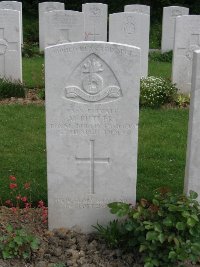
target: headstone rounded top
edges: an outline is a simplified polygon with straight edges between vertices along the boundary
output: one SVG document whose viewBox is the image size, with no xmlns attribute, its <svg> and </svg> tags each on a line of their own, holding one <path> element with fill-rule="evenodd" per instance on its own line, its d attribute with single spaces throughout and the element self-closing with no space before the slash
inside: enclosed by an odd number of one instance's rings
<svg viewBox="0 0 200 267">
<path fill-rule="evenodd" d="M 94 41 L 80 41 L 78 42 L 73 42 L 69 43 L 61 44 L 50 46 L 46 48 L 45 47 L 45 51 L 47 51 L 51 49 L 55 49 L 55 50 L 62 47 L 72 46 L 72 47 L 84 45 L 90 45 L 92 47 L 105 45 L 106 46 L 112 46 L 129 48 L 133 50 L 138 51 L 138 54 L 140 54 L 140 50 L 141 50 L 139 47 L 130 45 L 126 45 L 114 42 Z"/>
<path fill-rule="evenodd" d="M 71 10 L 55 10 L 56 9 L 47 12 L 50 14 L 56 13 L 65 14 L 77 14 L 77 15 L 82 13 L 82 12 Z"/>
<path fill-rule="evenodd" d="M 179 6 L 167 6 L 163 8 L 166 9 L 177 8 L 180 9 L 189 9 L 187 7 Z"/>
<path fill-rule="evenodd" d="M 113 13 L 109 15 L 111 16 L 116 15 L 127 16 L 131 16 L 129 17 L 134 16 L 144 16 L 149 17 L 149 14 L 134 12 L 116 12 L 118 13 Z"/>
<path fill-rule="evenodd" d="M 150 6 L 144 5 L 135 4 L 131 5 L 127 5 L 124 7 L 124 11 L 127 12 L 133 12 L 142 13 L 150 15 Z"/>
<path fill-rule="evenodd" d="M 64 3 L 58 2 L 41 2 L 43 3 L 39 3 L 39 10 L 44 12 L 45 11 L 51 11 L 59 8 L 64 9 Z"/>
</svg>

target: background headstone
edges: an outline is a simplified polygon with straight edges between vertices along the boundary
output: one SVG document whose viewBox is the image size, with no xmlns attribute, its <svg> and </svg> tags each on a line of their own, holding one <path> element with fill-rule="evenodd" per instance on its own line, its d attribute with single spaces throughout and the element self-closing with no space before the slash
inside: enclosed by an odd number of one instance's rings
<svg viewBox="0 0 200 267">
<path fill-rule="evenodd" d="M 190 111 L 189 126 L 188 135 L 187 158 L 186 166 L 185 181 L 185 191 L 188 195 L 190 190 L 197 192 L 199 196 L 198 200 L 200 201 L 200 50 L 194 52 L 193 62 L 192 81 L 191 100 L 190 107 Z"/>
<path fill-rule="evenodd" d="M 22 65 L 21 46 L 20 23 L 20 13 L 19 11 L 4 9 L 0 9 L 0 78 L 5 78 L 14 80 L 18 80 L 22 81 Z"/>
<path fill-rule="evenodd" d="M 150 15 L 150 6 L 144 5 L 135 4 L 131 5 L 127 5 L 124 7 L 124 11 L 127 12 L 134 12 L 146 14 Z"/>
<path fill-rule="evenodd" d="M 20 24 L 21 38 L 21 42 L 23 45 L 23 24 L 22 20 L 23 22 L 22 15 L 22 3 L 17 1 L 1 1 L 0 4 L 0 9 L 7 9 L 16 10 L 20 12 Z"/>
<path fill-rule="evenodd" d="M 55 11 L 47 12 L 45 14 L 45 48 L 48 46 L 65 43 L 70 42 L 84 41 L 84 19 L 83 14 L 82 12 L 66 10 L 57 10 L 59 11 Z"/>
<path fill-rule="evenodd" d="M 44 3 L 39 3 L 39 36 L 39 43 L 40 51 L 43 51 L 45 46 L 44 39 L 45 31 L 44 27 L 45 23 L 45 18 L 44 13 L 47 12 L 55 10 L 64 10 L 65 8 L 65 7 L 64 3 L 56 2 L 42 2 Z"/>
<path fill-rule="evenodd" d="M 141 48 L 141 76 L 147 77 L 148 73 L 148 63 L 149 43 L 150 15 L 140 13 L 130 12 L 124 12 L 120 13 L 111 14 L 109 20 L 109 41 L 124 44 L 132 45 Z"/>
<path fill-rule="evenodd" d="M 188 15 L 182 16 L 176 18 L 175 31 L 175 37 L 173 54 L 172 75 L 172 80 L 182 92 L 189 93 L 191 90 L 191 83 L 192 65 L 193 51 L 200 49 L 200 15 Z"/>
<path fill-rule="evenodd" d="M 96 225 L 97 221 L 101 224 L 106 224 L 114 217 L 110 214 L 107 204 L 114 201 L 122 201 L 135 204 L 136 195 L 137 163 L 138 129 L 139 105 L 140 70 L 140 49 L 135 47 L 103 42 L 81 42 L 54 46 L 45 49 L 46 105 L 47 156 L 49 229 L 64 227 L 70 228 L 78 225 L 84 233 L 93 231 L 92 225 Z"/>
<path fill-rule="evenodd" d="M 172 50 L 173 50 L 174 41 L 175 27 L 175 21 L 177 16 L 188 15 L 189 13 L 189 9 L 184 7 L 176 6 L 170 6 L 168 7 L 164 7 L 163 10 L 162 30 L 162 35 L 161 48 L 162 52 L 166 52 Z"/>
<path fill-rule="evenodd" d="M 85 41 L 107 41 L 107 29 L 108 11 L 108 7 L 106 4 L 96 3 L 87 3 L 82 5 L 82 11 L 84 14 L 84 27 Z"/>
</svg>

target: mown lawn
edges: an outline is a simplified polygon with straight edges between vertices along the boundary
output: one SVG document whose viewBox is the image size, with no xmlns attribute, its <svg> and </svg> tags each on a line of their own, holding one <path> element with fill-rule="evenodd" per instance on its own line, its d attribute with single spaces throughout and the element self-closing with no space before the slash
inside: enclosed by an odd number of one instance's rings
<svg viewBox="0 0 200 267">
<path fill-rule="evenodd" d="M 138 177 L 137 198 L 145 197 L 151 198 L 154 190 L 159 187 L 167 186 L 171 187 L 173 191 L 180 192 L 183 190 L 187 131 L 188 115 L 188 110 L 176 109 L 160 110 L 142 109 L 140 112 L 139 135 Z M 4 200 L 10 198 L 10 193 L 8 189 L 9 175 L 15 175 L 21 184 L 27 182 L 31 182 L 32 194 L 32 200 L 36 201 L 41 199 L 46 200 L 47 196 L 46 152 L 45 137 L 45 114 L 44 107 L 31 105 L 27 106 L 15 105 L 5 106 L 7 105 L 0 105 L 0 130 L 1 134 L 0 143 L 0 184 L 1 192 L 0 197 Z"/>
<path fill-rule="evenodd" d="M 41 55 L 40 57 L 38 56 L 39 57 L 27 58 L 23 58 L 23 62 L 22 60 L 23 66 L 23 81 L 27 88 L 44 88 L 44 59 Z"/>
<path fill-rule="evenodd" d="M 45 123 L 45 118 L 44 107 L 42 107 L 31 105 L 27 106 L 17 105 L 0 105 L 0 131 L 1 135 L 0 142 L 0 184 L 1 192 L 0 196 L 7 199 L 10 197 L 8 187 L 8 177 L 14 174 L 21 185 L 26 182 L 31 182 L 32 184 L 31 188 L 33 192 L 33 200 L 46 199 L 46 168 Z M 23 189 L 21 193 L 27 194 Z"/>
<path fill-rule="evenodd" d="M 150 61 L 149 64 L 149 76 L 163 77 L 164 78 L 171 79 L 172 64 L 168 62 L 162 62 Z"/>
</svg>

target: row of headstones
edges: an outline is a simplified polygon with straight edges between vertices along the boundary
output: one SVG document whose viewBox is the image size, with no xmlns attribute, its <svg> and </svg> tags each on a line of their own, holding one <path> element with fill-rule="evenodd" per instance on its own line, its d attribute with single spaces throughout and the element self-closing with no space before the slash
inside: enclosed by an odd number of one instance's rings
<svg viewBox="0 0 200 267">
<path fill-rule="evenodd" d="M 96 3 L 88 3 L 82 5 L 82 12 L 64 10 L 64 3 L 59 3 L 44 2 L 39 4 L 39 30 L 40 50 L 44 50 L 46 47 L 62 43 L 84 41 L 107 41 L 107 25 L 108 7 L 106 4 Z M 124 13 L 118 13 L 110 15 L 109 32 L 109 41 L 111 42 L 122 43 L 136 46 L 141 48 L 142 58 L 141 76 L 148 76 L 148 63 L 149 41 L 150 19 L 149 15 L 141 13 Z"/>
<path fill-rule="evenodd" d="M 84 232 L 92 231 L 91 225 L 98 223 L 105 224 L 113 219 L 106 205 L 111 202 L 120 201 L 135 204 L 136 197 L 138 130 L 139 108 L 140 72 L 141 59 L 140 48 L 121 44 L 101 42 L 79 42 L 58 45 L 45 49 L 46 106 L 47 157 L 49 229 L 64 227 L 68 228 L 78 226 Z M 192 96 L 189 133 L 188 138 L 188 151 L 185 184 L 185 191 L 193 190 L 199 193 L 200 201 L 200 141 L 199 137 L 200 127 L 200 51 L 194 53 L 192 88 Z"/>
<path fill-rule="evenodd" d="M 39 4 L 39 9 L 40 17 L 39 21 L 40 29 L 40 44 L 42 48 L 61 43 L 81 41 L 83 40 L 90 41 L 107 41 L 107 5 L 98 3 L 91 3 L 83 4 L 82 12 L 58 10 L 54 11 L 56 9 L 64 9 L 64 4 L 60 3 L 55 3 L 46 2 Z M 172 80 L 182 92 L 188 93 L 191 91 L 192 59 L 193 50 L 200 48 L 200 16 L 189 15 L 189 9 L 184 7 L 172 6 L 163 8 L 162 41 L 162 52 L 173 50 L 173 55 Z M 109 41 L 136 46 L 141 48 L 142 63 L 141 68 L 141 76 L 146 77 L 148 73 L 149 34 L 150 24 L 150 7 L 145 5 L 127 5 L 122 13 L 111 14 L 109 20 Z M 46 12 L 51 10 L 52 12 Z"/>
<path fill-rule="evenodd" d="M 163 13 L 168 14 L 172 24 L 166 32 L 170 32 L 170 29 L 174 29 L 175 23 L 175 35 L 172 80 L 182 92 L 190 92 L 191 88 L 191 70 L 192 54 L 194 50 L 200 48 L 200 16 L 176 16 L 188 12 L 188 9 L 175 7 L 167 7 L 168 12 Z M 0 8 L 6 8 L 6 10 L 1 10 L 1 14 L 2 28 L 0 32 L 1 36 L 0 42 L 1 56 L 0 73 L 2 77 L 11 78 L 15 80 L 22 80 L 21 48 L 22 28 L 22 20 L 21 3 L 12 1 L 2 1 L 0 4 Z M 94 36 L 98 37 L 98 32 L 101 32 L 101 28 L 96 31 L 97 26 L 102 25 L 100 17 L 107 17 L 107 5 L 99 4 L 85 4 L 83 8 L 89 23 L 83 23 L 83 13 L 74 11 L 61 11 L 45 12 L 47 17 L 53 15 L 53 23 L 50 17 L 47 24 L 46 30 L 51 36 L 49 45 L 59 43 L 79 40 L 79 33 L 81 28 L 81 34 L 83 34 L 83 25 L 89 25 L 86 34 L 87 38 Z M 111 19 L 110 28 L 110 41 L 120 43 L 124 43 L 136 46 L 141 48 L 142 59 L 141 76 L 147 76 L 148 68 L 149 31 L 149 15 L 140 13 L 128 12 L 109 15 Z M 39 5 L 40 9 L 44 11 L 55 9 L 57 5 L 64 7 L 64 4 L 55 2 L 46 2 Z M 140 6 L 144 9 L 139 9 L 139 6 L 130 5 L 125 7 L 125 10 L 134 11 L 133 7 L 137 7 L 137 12 L 149 13 L 151 9 L 147 6 Z M 76 26 L 73 35 L 72 34 L 71 27 Z M 44 13 L 40 13 L 40 18 L 45 18 Z M 7 9 L 19 9 L 21 11 L 7 10 Z M 73 14 L 81 14 L 82 19 L 80 20 L 79 16 Z M 51 38 L 55 39 L 56 36 L 56 41 L 51 41 Z M 63 16 L 56 13 L 63 13 Z M 91 23 L 92 16 L 94 23 Z M 40 25 L 44 24 L 40 20 Z M 167 21 L 165 14 L 164 20 Z M 105 24 L 107 29 L 107 21 Z M 12 64 L 10 59 L 12 56 Z M 176 24 L 174 19 L 176 17 Z M 89 15 L 90 13 L 94 15 Z"/>
<path fill-rule="evenodd" d="M 66 25 L 69 31 L 71 25 L 72 31 L 72 35 L 70 39 L 68 31 L 65 36 L 59 36 L 57 40 L 53 40 L 56 45 L 55 41 L 56 42 L 62 41 L 62 38 L 67 38 L 67 41 L 107 41 L 107 26 L 108 8 L 106 4 L 96 3 L 90 3 L 82 5 L 82 12 L 73 13 L 59 13 L 53 16 L 55 20 L 54 23 L 59 24 L 57 16 L 63 17 L 68 15 L 72 17 L 74 13 L 74 26 L 72 21 L 66 19 Z M 174 6 L 170 6 L 163 9 L 162 39 L 162 51 L 164 52 L 169 51 L 173 49 L 174 34 L 175 22 L 175 17 L 183 15 L 189 15 L 189 9 L 184 7 Z M 45 26 L 45 20 L 54 20 L 51 19 L 51 15 L 45 19 L 45 13 L 49 11 L 58 10 L 64 10 L 64 4 L 57 2 L 45 2 L 39 4 L 40 45 L 40 49 L 43 50 L 48 44 L 48 40 L 45 43 L 44 37 L 48 30 L 49 23 Z M 125 12 L 135 12 L 150 15 L 150 6 L 134 4 L 132 5 L 127 5 L 123 8 Z M 130 24 L 126 17 L 123 20 L 123 13 L 118 13 L 110 16 L 110 22 L 112 25 L 112 17 L 114 16 L 118 16 L 120 24 L 124 21 L 124 30 L 126 34 L 127 26 L 128 26 L 132 33 L 133 29 L 132 25 L 134 24 L 133 19 L 130 18 Z M 123 32 L 120 33 L 121 41 L 125 41 L 123 37 Z M 113 24 L 110 31 L 113 35 Z M 78 30 L 76 37 L 73 33 Z M 111 36 L 111 39 L 108 41 L 113 41 Z M 53 38 L 51 35 L 49 38 Z M 62 20 L 62 25 L 64 22 Z M 47 40 L 48 38 L 48 33 L 47 35 Z M 119 25 L 116 25 L 117 28 Z M 130 34 L 128 30 L 128 34 Z"/>
</svg>

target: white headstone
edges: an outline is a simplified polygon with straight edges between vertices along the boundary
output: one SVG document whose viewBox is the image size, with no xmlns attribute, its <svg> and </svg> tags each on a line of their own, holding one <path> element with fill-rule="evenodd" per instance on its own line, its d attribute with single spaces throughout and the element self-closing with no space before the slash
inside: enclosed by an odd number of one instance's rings
<svg viewBox="0 0 200 267">
<path fill-rule="evenodd" d="M 131 5 L 127 5 L 124 7 L 124 11 L 127 12 L 134 12 L 146 14 L 150 15 L 150 6 L 144 5 L 135 4 Z"/>
<path fill-rule="evenodd" d="M 162 32 L 162 37 L 161 48 L 162 52 L 166 52 L 172 50 L 173 50 L 174 41 L 175 27 L 175 21 L 177 16 L 188 15 L 189 13 L 189 9 L 184 7 L 174 6 L 170 6 L 168 7 L 164 7 L 163 10 Z"/>
<path fill-rule="evenodd" d="M 84 41 L 84 19 L 83 14 L 82 12 L 66 10 L 61 10 L 57 11 L 45 12 L 45 48 L 49 46 L 70 42 Z"/>
<path fill-rule="evenodd" d="M 17 1 L 1 1 L 0 4 L 0 9 L 7 9 L 16 10 L 20 12 L 20 24 L 21 38 L 21 42 L 23 45 L 23 29 L 22 14 L 22 3 Z"/>
<path fill-rule="evenodd" d="M 200 15 L 191 15 L 187 16 L 181 16 L 176 18 L 175 35 L 174 47 L 173 54 L 172 79 L 173 83 L 176 83 L 177 87 L 183 92 L 188 93 L 191 91 L 191 81 L 192 67 L 193 51 L 200 49 Z"/>
<path fill-rule="evenodd" d="M 109 41 L 114 42 L 136 46 L 141 48 L 141 76 L 146 77 L 148 74 L 148 63 L 149 43 L 150 15 L 140 13 L 130 12 L 124 12 L 120 13 L 111 14 L 109 20 Z"/>
<path fill-rule="evenodd" d="M 84 25 L 85 41 L 107 41 L 107 27 L 108 11 L 108 7 L 106 4 L 96 3 L 87 3 L 82 5 L 82 11 L 84 14 Z"/>
<path fill-rule="evenodd" d="M 200 201 L 200 133 L 200 77 L 200 50 L 194 52 L 193 62 L 192 81 L 191 101 L 190 106 L 190 111 L 189 126 L 188 135 L 187 158 L 186 166 L 185 181 L 185 191 L 188 195 L 190 190 L 197 192 L 199 196 L 198 200 Z"/>
<path fill-rule="evenodd" d="M 48 190 L 49 229 L 64 227 L 70 228 L 76 226 L 80 227 L 84 233 L 93 231 L 92 225 L 108 223 L 113 218 L 110 214 L 107 204 L 114 201 L 122 201 L 135 204 L 136 195 L 137 161 L 139 102 L 140 72 L 140 49 L 135 47 L 103 42 L 81 42 L 54 46 L 45 49 L 46 108 Z"/>
<path fill-rule="evenodd" d="M 0 78 L 5 78 L 14 80 L 18 80 L 22 81 L 22 65 L 21 46 L 20 23 L 20 12 L 18 11 L 13 10 L 1 9 L 0 12 Z"/>
<path fill-rule="evenodd" d="M 64 10 L 65 8 L 65 7 L 64 3 L 56 2 L 42 2 L 44 3 L 39 3 L 39 36 L 39 43 L 40 51 L 43 51 L 45 47 L 44 39 L 45 31 L 44 27 L 45 23 L 44 13 L 47 12 L 55 10 Z"/>
</svg>

